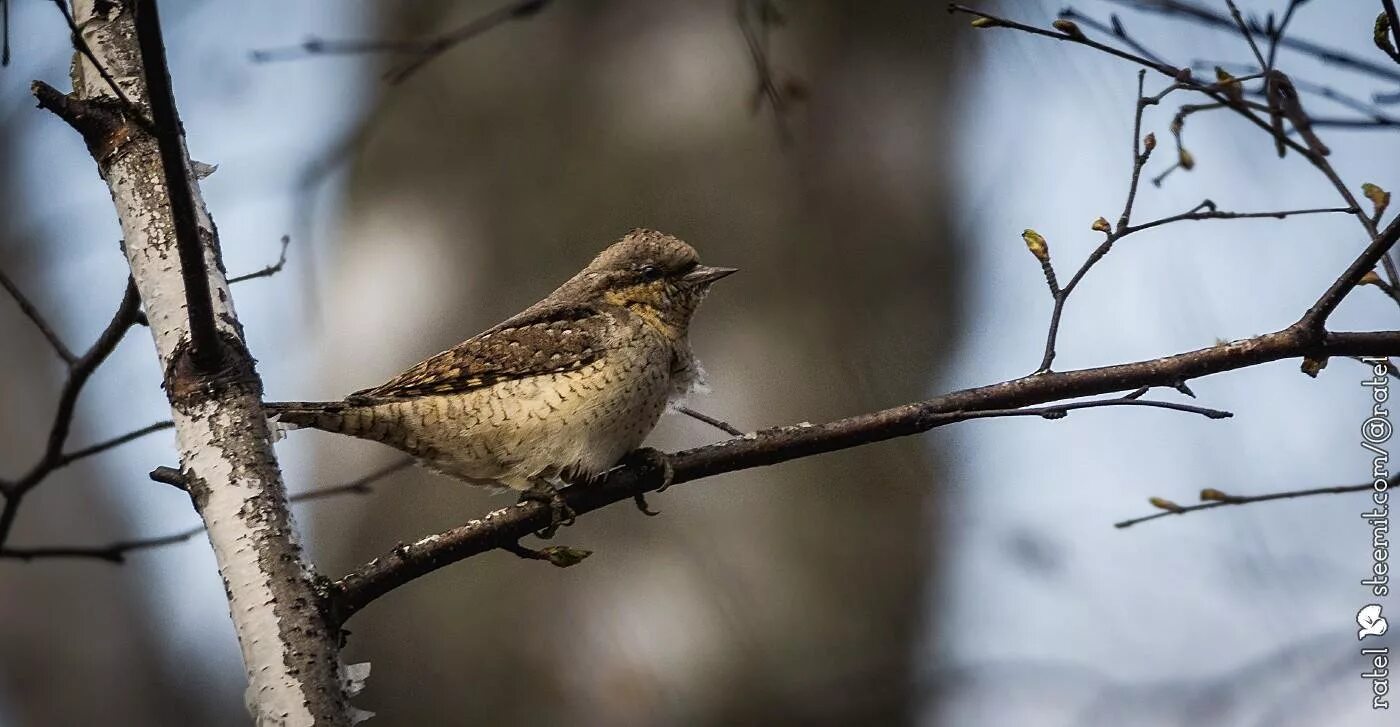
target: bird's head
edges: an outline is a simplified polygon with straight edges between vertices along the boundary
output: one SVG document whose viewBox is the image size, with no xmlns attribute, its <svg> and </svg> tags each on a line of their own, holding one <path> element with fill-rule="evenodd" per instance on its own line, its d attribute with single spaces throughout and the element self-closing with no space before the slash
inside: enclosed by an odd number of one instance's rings
<svg viewBox="0 0 1400 727">
<path fill-rule="evenodd" d="M 601 253 L 568 285 L 577 284 L 606 303 L 626 307 L 655 324 L 669 335 L 677 337 L 685 333 L 691 317 L 715 281 L 734 273 L 737 269 L 702 265 L 694 248 L 675 237 L 651 230 L 635 229 Z"/>
</svg>

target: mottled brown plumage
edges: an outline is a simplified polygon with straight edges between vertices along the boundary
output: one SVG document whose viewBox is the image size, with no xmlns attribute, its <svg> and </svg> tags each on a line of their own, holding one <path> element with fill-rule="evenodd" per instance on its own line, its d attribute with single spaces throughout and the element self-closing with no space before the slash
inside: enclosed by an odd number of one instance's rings
<svg viewBox="0 0 1400 727">
<path fill-rule="evenodd" d="M 552 479 L 598 476 L 643 442 L 669 401 L 685 394 L 700 381 L 687 336 L 689 321 L 712 283 L 734 270 L 701 266 L 693 248 L 672 236 L 648 230 L 634 230 L 599 255 L 584 269 L 544 299 L 514 317 L 412 367 L 382 385 L 353 393 L 341 402 L 292 402 L 267 405 L 275 418 L 284 425 L 311 427 L 383 442 L 416 456 L 423 464 L 469 482 L 535 491 Z"/>
</svg>

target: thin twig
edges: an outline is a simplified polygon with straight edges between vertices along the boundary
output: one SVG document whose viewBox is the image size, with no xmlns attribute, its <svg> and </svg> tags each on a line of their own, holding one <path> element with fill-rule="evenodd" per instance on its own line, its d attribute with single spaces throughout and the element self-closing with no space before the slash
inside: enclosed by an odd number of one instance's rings
<svg viewBox="0 0 1400 727">
<path fill-rule="evenodd" d="M 1264 70 L 1265 72 L 1274 69 L 1277 57 L 1277 52 L 1286 33 L 1287 28 L 1294 16 L 1296 11 L 1306 0 L 1290 0 L 1282 18 L 1269 34 L 1269 49 Z"/>
<path fill-rule="evenodd" d="M 1220 219 L 1253 219 L 1260 218 L 1283 219 L 1291 216 L 1335 213 L 1354 214 L 1358 211 L 1352 208 L 1340 207 L 1254 212 L 1237 212 L 1216 210 L 1212 201 L 1206 200 L 1190 211 L 1131 226 L 1125 229 L 1125 235 L 1180 221 L 1194 221 Z"/>
<path fill-rule="evenodd" d="M 1372 242 L 1329 287 L 1308 310 L 1296 325 L 1315 334 L 1323 330 L 1329 316 L 1351 290 L 1355 288 L 1366 274 L 1374 269 L 1378 262 L 1389 259 L 1388 253 L 1400 239 L 1400 217 L 1396 217 L 1384 230 L 1374 237 Z"/>
<path fill-rule="evenodd" d="M 1092 17 L 1079 12 L 1071 7 L 1067 7 L 1059 12 L 1059 17 L 1065 19 L 1073 21 L 1090 28 L 1113 36 L 1135 51 L 1143 56 L 1159 63 L 1165 63 L 1159 55 L 1153 52 L 1129 34 L 1117 14 L 1110 14 L 1110 24 L 1106 25 Z"/>
<path fill-rule="evenodd" d="M 1280 37 L 1279 44 L 1298 52 L 1315 57 L 1323 62 L 1374 76 L 1391 82 L 1400 82 L 1400 69 L 1376 63 L 1340 49 L 1332 48 L 1291 36 Z M 1229 31 L 1235 31 L 1234 22 L 1229 16 L 1199 4 L 1182 0 L 1108 0 L 1116 4 L 1192 21 L 1213 28 Z M 1264 33 L 1268 30 L 1251 21 L 1248 26 L 1252 32 Z"/>
<path fill-rule="evenodd" d="M 1231 0 L 1225 0 L 1227 6 L 1231 14 L 1232 18 L 1240 32 L 1247 42 L 1255 58 L 1261 68 L 1270 68 L 1271 64 L 1265 60 L 1264 56 L 1255 41 L 1252 33 L 1235 3 Z"/>
<path fill-rule="evenodd" d="M 1150 388 L 1142 387 L 1131 394 L 1121 397 L 1055 404 L 1046 406 L 1003 409 L 989 409 L 956 413 L 960 421 L 990 418 L 1002 418 L 1028 416 L 1037 416 L 1048 419 L 1064 418 L 1071 411 L 1098 408 L 1132 406 L 1164 409 L 1196 414 L 1212 419 L 1221 419 L 1233 417 L 1231 412 L 1181 403 L 1138 398 Z"/>
<path fill-rule="evenodd" d="M 23 314 L 28 318 L 44 337 L 58 356 L 70 367 L 78 360 L 76 356 L 62 340 L 47 320 L 9 277 L 0 269 L 0 287 L 4 288 L 15 301 Z"/>
<path fill-rule="evenodd" d="M 787 96 L 777 82 L 770 59 L 769 42 L 771 21 L 767 16 L 774 12 L 768 0 L 737 0 L 736 9 L 737 21 L 749 52 L 756 76 L 755 111 L 761 108 L 762 101 L 766 99 L 773 114 L 775 125 L 780 141 L 785 144 L 791 144 L 792 136 L 787 124 Z"/>
<path fill-rule="evenodd" d="M 9 24 L 9 0 L 0 0 L 0 67 L 8 66 L 10 61 L 11 54 Z"/>
<path fill-rule="evenodd" d="M 342 55 L 379 53 L 412 54 L 413 59 L 386 72 L 385 79 L 393 84 L 401 83 L 428 63 L 450 50 L 493 29 L 514 20 L 521 20 L 534 16 L 550 4 L 553 0 L 516 0 L 487 13 L 445 33 L 422 40 L 330 40 L 311 38 L 295 47 L 252 50 L 249 58 L 255 63 L 292 60 L 308 56 L 337 54 Z"/>
<path fill-rule="evenodd" d="M 1114 523 L 1114 527 L 1121 529 L 1142 523 L 1173 515 L 1179 515 L 1226 506 L 1232 506 L 1277 500 L 1332 494 L 1340 494 L 1372 490 L 1373 484 L 1338 486 L 1279 492 L 1248 496 L 1235 496 L 1211 490 L 1205 491 L 1201 494 L 1211 493 L 1212 497 L 1223 497 L 1198 504 L 1183 506 L 1154 497 L 1153 503 L 1161 503 L 1160 512 Z"/>
<path fill-rule="evenodd" d="M 1300 91 L 1318 96 L 1334 102 L 1340 105 L 1367 115 L 1374 123 L 1370 126 L 1384 126 L 1400 124 L 1400 120 L 1392 119 L 1370 102 L 1343 93 L 1328 85 L 1300 79 L 1295 76 L 1290 76 L 1293 85 Z M 1251 65 L 1219 61 L 1199 60 L 1192 63 L 1193 70 L 1208 70 L 1219 67 L 1241 73 L 1260 74 L 1259 68 Z M 1313 126 L 1339 125 L 1350 122 L 1360 124 L 1364 120 L 1325 118 L 1311 116 L 1310 120 Z M 1264 93 L 1258 89 L 1248 92 L 1254 96 L 1263 97 Z"/>
<path fill-rule="evenodd" d="M 119 564 L 131 553 L 185 542 L 206 531 L 202 524 L 174 533 L 155 537 L 117 541 L 103 545 L 91 546 L 46 546 L 15 548 L 0 548 L 0 559 L 9 559 L 29 561 L 40 559 L 92 559 Z M 368 494 L 372 492 L 374 483 L 413 464 L 415 460 L 404 458 L 344 484 L 311 490 L 290 495 L 288 501 L 294 503 L 304 502 L 349 494 Z"/>
<path fill-rule="evenodd" d="M 1047 277 L 1054 300 L 1046 337 L 1042 359 L 1036 371 L 1041 373 L 1050 371 L 1055 358 L 1060 325 L 1068 298 L 1093 266 L 1106 255 L 1117 241 L 1126 235 L 1141 177 L 1141 172 L 1152 152 L 1152 146 L 1143 150 L 1141 135 L 1143 113 L 1148 105 L 1160 101 L 1170 89 L 1159 94 L 1152 100 L 1144 96 L 1145 70 L 1138 72 L 1137 96 L 1134 107 L 1134 119 L 1131 144 L 1132 158 L 1129 188 L 1116 228 L 1112 229 L 1102 228 L 1106 238 L 1086 259 L 1064 287 L 1056 285 L 1052 272 L 1047 269 Z"/>
<path fill-rule="evenodd" d="M 227 279 L 230 285 L 262 277 L 269 277 L 278 273 L 284 268 L 287 262 L 287 254 L 291 239 L 289 235 L 283 235 L 281 239 L 281 246 L 279 256 L 276 262 L 257 271 Z"/>
<path fill-rule="evenodd" d="M 722 420 L 710 416 L 686 406 L 674 406 L 675 411 L 705 423 L 733 436 L 742 436 L 745 432 Z"/>
<path fill-rule="evenodd" d="M 140 301 L 134 281 L 129 279 L 123 299 L 112 319 L 90 348 L 72 364 L 60 393 L 44 451 L 28 471 L 17 480 L 0 483 L 0 494 L 4 499 L 4 505 L 0 512 L 0 548 L 4 545 L 10 533 L 20 505 L 26 494 L 39 484 L 51 473 L 73 460 L 66 460 L 62 451 L 71 429 L 77 399 L 88 379 L 107 358 L 133 325 L 140 310 Z"/>
<path fill-rule="evenodd" d="M 58 466 L 64 466 L 78 460 L 99 454 L 153 433 L 173 428 L 175 424 L 170 420 L 164 420 L 123 434 L 65 454 L 60 457 Z"/>
<path fill-rule="evenodd" d="M 69 9 L 66 0 L 53 0 L 53 4 L 59 9 L 71 33 L 71 42 L 75 49 L 91 63 L 94 68 L 122 105 L 133 117 L 138 123 L 145 127 L 149 127 L 151 123 L 145 116 L 141 109 L 132 102 L 111 74 L 97 58 L 86 41 L 82 36 L 81 31 Z"/>
<path fill-rule="evenodd" d="M 1348 207 L 1361 208 L 1355 196 L 1324 155 L 1325 147 L 1318 141 L 1316 146 L 1300 144 L 1254 113 L 1246 103 L 1238 103 L 1219 93 L 1181 76 L 1176 68 L 1099 43 L 1080 34 L 1073 34 L 1043 29 L 956 4 L 950 4 L 949 12 L 967 14 L 984 19 L 985 27 L 1001 27 L 1086 46 L 1154 70 L 1170 77 L 1184 88 L 1205 93 L 1218 102 L 1224 103 L 1238 114 L 1272 136 L 1281 149 L 1290 149 L 1301 154 L 1329 180 Z M 1392 286 L 1400 280 L 1400 270 L 1390 255 L 1383 255 L 1376 262 L 1382 264 Z M 1292 110 L 1289 119 L 1306 135 L 1307 118 L 1296 105 L 1296 95 L 1287 99 Z M 1380 232 L 1365 214 L 1356 214 L 1372 243 Z M 1284 88 L 1287 77 L 1274 69 L 1269 80 L 1271 88 Z"/>
</svg>

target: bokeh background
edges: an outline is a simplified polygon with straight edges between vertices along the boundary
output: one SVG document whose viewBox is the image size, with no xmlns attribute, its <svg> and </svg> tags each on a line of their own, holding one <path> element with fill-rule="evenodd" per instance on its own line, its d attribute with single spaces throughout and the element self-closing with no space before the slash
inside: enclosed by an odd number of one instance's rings
<svg viewBox="0 0 1400 727">
<path fill-rule="evenodd" d="M 201 184 L 233 274 L 264 267 L 292 236 L 288 269 L 233 291 L 271 399 L 333 398 L 375 383 L 532 303 L 631 226 L 657 227 L 694 243 L 708 262 L 741 267 L 708 301 L 692 334 L 714 390 L 692 404 L 746 429 L 839 417 L 1026 373 L 1037 364 L 1050 302 L 1019 232 L 1040 229 L 1064 272 L 1097 244 L 1089 222 L 1120 211 L 1128 173 L 1135 69 L 1075 47 L 1001 31 L 974 31 L 935 2 L 782 2 L 786 23 L 771 30 L 771 62 L 806 92 L 777 127 L 771 107 L 754 105 L 755 71 L 731 1 L 561 0 L 447 53 L 400 85 L 381 80 L 395 58 L 362 54 L 255 63 L 249 54 L 307 38 L 416 38 L 463 23 L 499 2 L 274 2 L 162 4 L 173 74 L 192 156 L 220 168 Z M 382 725 L 896 725 L 1382 725 L 1371 711 L 1354 629 L 1370 557 L 1362 496 L 1241 507 L 1114 530 L 1112 522 L 1146 512 L 1149 494 L 1188 502 L 1203 485 L 1241 494 L 1363 480 L 1370 464 L 1356 437 L 1367 406 L 1362 366 L 1339 360 L 1313 381 L 1285 362 L 1192 383 L 1205 404 L 1237 413 L 1223 422 L 1155 410 L 1085 411 L 1061 421 L 993 420 L 677 488 L 652 500 L 657 519 L 620 506 L 585 518 L 557 538 L 598 552 L 567 572 L 492 553 L 436 573 L 381 600 L 355 619 L 347 659 L 374 664 L 362 706 Z M 128 563 L 0 561 L 0 725 L 245 725 L 240 660 L 211 552 L 198 540 L 133 556 Z M 1292 321 L 1361 246 L 1354 220 L 1192 222 L 1131 237 L 1088 278 L 1067 309 L 1058 368 L 1149 358 L 1275 329 Z M 0 263 L 53 318 L 70 345 L 83 347 L 110 316 L 126 279 L 111 202 L 78 138 L 28 98 L 31 78 L 66 85 L 67 33 L 50 3 L 11 2 L 12 64 L 0 71 Z M 63 470 L 25 502 L 14 544 L 93 543 L 178 530 L 196 522 L 186 497 L 144 476 L 175 457 L 165 432 Z M 1199 167 L 1142 193 L 1140 220 L 1180 212 L 1207 198 L 1236 211 L 1335 205 L 1335 192 L 1296 155 L 1278 161 L 1267 138 L 1232 117 L 1195 116 L 1186 133 Z M 402 541 L 448 527 L 509 501 L 413 470 L 378 483 L 374 493 L 297 506 L 308 551 L 334 576 Z M 41 447 L 62 369 L 12 303 L 0 300 L 0 475 L 20 473 Z M 138 330 L 88 386 L 72 442 L 93 442 L 168 416 L 149 342 Z M 354 440 L 300 431 L 277 446 L 292 491 L 344 482 L 392 460 L 392 450 Z M 1148 46 L 1172 59 L 1247 60 L 1238 36 L 1088 0 L 1076 7 L 1103 19 L 1115 11 Z M 1369 44 L 1373 2 L 1307 4 L 1294 33 L 1385 61 Z M 1327 132 L 1342 177 L 1398 188 L 1396 134 Z M 1395 310 L 1369 288 L 1352 295 L 1334 319 L 1339 328 L 1393 328 Z M 1378 83 L 1284 50 L 1283 68 L 1365 98 Z M 691 419 L 667 417 L 651 442 L 669 450 L 723 436 Z M 1046 25 L 1059 5 L 1003 1 L 999 10 Z M 1166 142 L 1170 105 L 1150 112 L 1145 126 Z M 1240 3 L 1260 14 L 1284 2 Z"/>
</svg>

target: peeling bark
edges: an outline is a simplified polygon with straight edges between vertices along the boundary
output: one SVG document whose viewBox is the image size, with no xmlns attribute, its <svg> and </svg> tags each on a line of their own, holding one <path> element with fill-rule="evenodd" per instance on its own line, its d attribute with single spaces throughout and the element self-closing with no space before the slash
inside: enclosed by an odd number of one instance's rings
<svg viewBox="0 0 1400 727">
<path fill-rule="evenodd" d="M 40 103 L 81 132 L 111 193 L 125 239 L 124 250 L 141 297 L 165 376 L 165 389 L 171 403 L 184 477 L 194 505 L 205 522 L 224 582 L 248 677 L 247 704 L 259 725 L 342 725 L 350 723 L 338 665 L 338 629 L 329 623 L 315 571 L 304 558 L 290 516 L 261 401 L 261 383 L 243 341 L 219 253 L 216 230 L 194 181 L 191 185 L 224 366 L 211 374 L 202 371 L 191 361 L 189 319 L 174 226 L 156 139 L 150 134 L 146 90 L 134 28 L 131 1 L 78 0 L 74 12 L 84 40 L 136 108 L 125 107 L 90 61 L 75 53 L 72 94 L 66 95 L 38 82 L 33 90 Z"/>
</svg>

